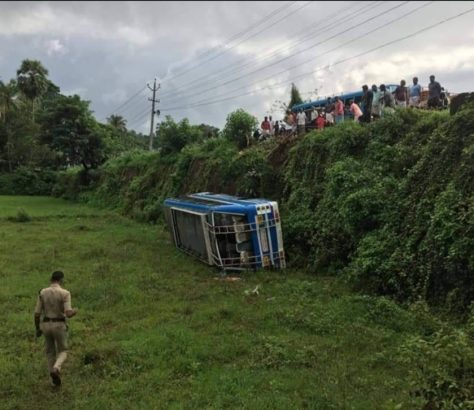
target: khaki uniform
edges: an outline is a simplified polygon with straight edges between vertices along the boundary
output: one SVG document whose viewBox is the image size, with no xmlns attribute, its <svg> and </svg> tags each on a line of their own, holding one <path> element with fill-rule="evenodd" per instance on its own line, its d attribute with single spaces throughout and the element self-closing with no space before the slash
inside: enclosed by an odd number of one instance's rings
<svg viewBox="0 0 474 410">
<path fill-rule="evenodd" d="M 64 289 L 58 283 L 54 283 L 49 287 L 41 290 L 36 303 L 35 314 L 43 314 L 44 317 L 41 325 L 41 329 L 45 337 L 45 349 L 48 362 L 48 366 L 49 372 L 52 372 L 54 367 L 61 371 L 61 367 L 67 356 L 67 329 L 64 312 L 71 309 L 71 297 L 70 292 Z M 44 318 L 54 319 L 64 319 L 64 321 L 44 321 Z"/>
</svg>

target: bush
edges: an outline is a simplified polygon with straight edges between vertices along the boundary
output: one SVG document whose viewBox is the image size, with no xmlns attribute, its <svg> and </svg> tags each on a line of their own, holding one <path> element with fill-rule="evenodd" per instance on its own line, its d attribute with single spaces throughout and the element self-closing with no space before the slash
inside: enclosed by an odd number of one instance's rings
<svg viewBox="0 0 474 410">
<path fill-rule="evenodd" d="M 283 207 L 285 241 L 290 261 L 315 272 L 344 274 L 360 290 L 393 296 L 400 301 L 415 301 L 421 298 L 435 305 L 445 305 L 450 312 L 462 313 L 474 298 L 474 283 L 472 279 L 474 260 L 471 250 L 474 246 L 474 109 L 464 109 L 451 118 L 447 113 L 400 110 L 398 115 L 385 118 L 362 128 L 359 124 L 347 124 L 307 135 L 291 150 L 284 174 Z"/>
<path fill-rule="evenodd" d="M 249 146 L 252 137 L 252 133 L 257 125 L 257 119 L 242 109 L 238 109 L 228 115 L 223 133 L 224 138 L 225 138 L 232 142 L 241 150 Z"/>
<path fill-rule="evenodd" d="M 18 222 L 22 223 L 26 222 L 30 222 L 32 219 L 30 216 L 24 209 L 20 208 L 18 211 L 16 216 L 12 217 L 8 217 L 7 220 L 14 222 Z"/>
<path fill-rule="evenodd" d="M 32 169 L 25 167 L 19 167 L 12 173 L 0 174 L 0 195 L 51 195 L 53 187 L 56 182 L 56 173 L 50 170 Z"/>
<path fill-rule="evenodd" d="M 400 349 L 400 361 L 410 367 L 409 378 L 412 389 L 412 398 L 411 407 L 437 409 L 469 409 L 474 407 L 473 394 L 474 388 L 474 316 L 472 314 L 465 329 L 455 329 L 444 327 L 429 338 L 413 337 Z"/>
<path fill-rule="evenodd" d="M 102 170 L 92 169 L 86 170 L 80 166 L 68 169 L 67 171 L 58 172 L 55 185 L 53 187 L 51 193 L 54 196 L 70 200 L 78 200 L 84 192 L 94 190 L 100 178 Z"/>
</svg>

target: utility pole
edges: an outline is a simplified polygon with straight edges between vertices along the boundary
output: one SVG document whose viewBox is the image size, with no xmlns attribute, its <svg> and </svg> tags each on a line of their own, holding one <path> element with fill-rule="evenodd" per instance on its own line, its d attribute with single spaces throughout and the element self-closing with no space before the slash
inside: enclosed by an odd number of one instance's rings
<svg viewBox="0 0 474 410">
<path fill-rule="evenodd" d="M 153 97 L 147 99 L 152 102 L 151 120 L 150 129 L 149 150 L 152 151 L 153 149 L 153 134 L 154 118 L 155 114 L 159 115 L 160 114 L 159 110 L 155 111 L 155 103 L 159 103 L 161 101 L 155 99 L 156 93 L 160 87 L 160 84 L 156 85 L 156 79 L 155 77 L 153 87 L 152 89 L 148 83 L 147 86 L 153 93 Z"/>
</svg>

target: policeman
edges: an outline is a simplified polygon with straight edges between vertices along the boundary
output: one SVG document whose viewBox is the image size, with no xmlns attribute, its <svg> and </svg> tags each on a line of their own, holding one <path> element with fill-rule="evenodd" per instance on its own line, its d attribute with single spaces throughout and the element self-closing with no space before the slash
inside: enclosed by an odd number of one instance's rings
<svg viewBox="0 0 474 410">
<path fill-rule="evenodd" d="M 67 356 L 67 334 L 66 317 L 71 318 L 77 313 L 77 309 L 72 309 L 70 292 L 61 287 L 64 280 L 64 273 L 60 271 L 56 271 L 52 274 L 50 287 L 42 289 L 39 293 L 35 309 L 34 319 L 36 330 L 36 336 L 40 337 L 43 333 L 45 337 L 45 350 L 48 362 L 48 367 L 52 381 L 53 386 L 60 386 L 61 382 L 60 373 L 61 367 Z M 43 313 L 43 320 L 40 328 L 40 318 Z"/>
</svg>

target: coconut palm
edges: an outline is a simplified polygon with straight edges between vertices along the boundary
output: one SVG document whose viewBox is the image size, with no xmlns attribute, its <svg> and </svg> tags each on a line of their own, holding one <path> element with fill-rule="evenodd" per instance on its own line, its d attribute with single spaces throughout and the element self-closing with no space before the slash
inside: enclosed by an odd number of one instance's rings
<svg viewBox="0 0 474 410">
<path fill-rule="evenodd" d="M 22 63 L 20 67 L 17 71 L 17 78 L 18 88 L 21 92 L 32 104 L 32 112 L 34 117 L 35 101 L 45 93 L 48 87 L 48 78 L 47 80 L 48 71 L 39 61 L 25 59 Z"/>
<path fill-rule="evenodd" d="M 127 130 L 126 125 L 126 121 L 122 116 L 118 115 L 111 115 L 111 116 L 107 118 L 107 122 L 113 127 L 119 131 L 124 132 L 128 131 Z"/>
</svg>

